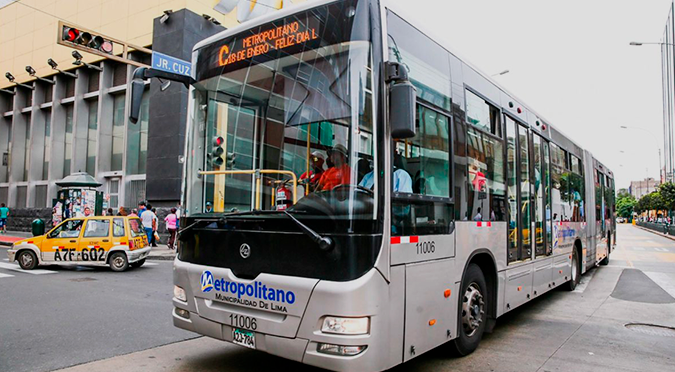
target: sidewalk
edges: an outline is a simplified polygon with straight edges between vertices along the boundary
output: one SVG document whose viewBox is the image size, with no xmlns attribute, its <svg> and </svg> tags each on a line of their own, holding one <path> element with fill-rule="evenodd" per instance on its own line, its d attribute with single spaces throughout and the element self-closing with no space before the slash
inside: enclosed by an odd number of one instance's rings
<svg viewBox="0 0 675 372">
<path fill-rule="evenodd" d="M 152 260 L 172 260 L 175 258 L 176 252 L 175 250 L 170 250 L 167 245 L 163 244 L 158 244 L 158 247 L 153 247 L 147 259 Z M 29 232 L 7 231 L 7 234 L 0 234 L 0 246 L 11 246 L 15 242 L 19 240 L 29 238 L 33 235 Z"/>
</svg>

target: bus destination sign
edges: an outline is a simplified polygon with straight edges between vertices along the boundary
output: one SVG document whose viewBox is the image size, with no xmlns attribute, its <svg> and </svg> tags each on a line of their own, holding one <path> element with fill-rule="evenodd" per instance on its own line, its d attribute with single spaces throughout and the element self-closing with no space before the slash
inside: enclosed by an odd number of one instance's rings
<svg viewBox="0 0 675 372">
<path fill-rule="evenodd" d="M 261 55 L 267 54 L 272 50 L 281 50 L 295 45 L 302 44 L 319 38 L 316 28 L 312 27 L 302 27 L 298 21 L 295 21 L 282 26 L 259 32 L 247 37 L 241 39 L 235 40 L 235 44 L 232 48 L 226 44 L 221 46 L 218 55 L 218 66 L 224 66 Z"/>
</svg>

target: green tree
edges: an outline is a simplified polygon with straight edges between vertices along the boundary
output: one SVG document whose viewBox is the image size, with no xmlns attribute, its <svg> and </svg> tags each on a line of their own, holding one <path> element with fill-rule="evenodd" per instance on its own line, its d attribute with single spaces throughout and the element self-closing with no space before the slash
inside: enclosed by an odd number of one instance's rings
<svg viewBox="0 0 675 372">
<path fill-rule="evenodd" d="M 616 209 L 617 207 L 617 215 L 626 219 L 630 219 L 634 210 L 635 205 L 637 204 L 637 200 L 631 195 L 627 193 L 619 193 L 617 196 Z"/>
<path fill-rule="evenodd" d="M 671 211 L 675 209 L 675 186 L 672 182 L 668 182 L 660 185 L 658 189 L 660 195 L 665 210 Z"/>
</svg>

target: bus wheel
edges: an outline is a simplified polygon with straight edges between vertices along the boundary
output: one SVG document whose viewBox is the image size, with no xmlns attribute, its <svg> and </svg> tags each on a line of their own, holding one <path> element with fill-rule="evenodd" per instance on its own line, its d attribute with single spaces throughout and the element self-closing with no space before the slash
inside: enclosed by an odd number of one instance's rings
<svg viewBox="0 0 675 372">
<path fill-rule="evenodd" d="M 606 257 L 602 260 L 600 261 L 600 265 L 606 266 L 609 262 L 609 258 L 611 247 L 611 235 L 612 234 L 608 233 L 607 242 L 608 242 L 607 247 L 607 253 Z"/>
<path fill-rule="evenodd" d="M 458 332 L 458 337 L 451 342 L 457 355 L 464 356 L 470 354 L 478 347 L 485 329 L 487 318 L 486 312 L 488 307 L 487 287 L 484 275 L 478 265 L 474 264 L 470 264 L 462 281 L 462 295 L 458 316 L 460 328 Z"/>
<path fill-rule="evenodd" d="M 109 263 L 112 270 L 116 272 L 121 272 L 127 270 L 129 266 L 128 260 L 126 254 L 122 252 L 115 252 L 109 259 Z"/>
<path fill-rule="evenodd" d="M 571 265 L 572 263 L 571 277 L 569 281 L 565 284 L 565 288 L 570 291 L 573 291 L 576 287 L 580 280 L 581 272 L 581 267 L 580 269 L 578 254 L 575 248 L 572 253 L 572 260 Z"/>
<path fill-rule="evenodd" d="M 38 261 L 35 253 L 29 250 L 23 250 L 18 255 L 17 259 L 21 268 L 25 270 L 32 270 L 36 268 L 38 264 Z"/>
</svg>

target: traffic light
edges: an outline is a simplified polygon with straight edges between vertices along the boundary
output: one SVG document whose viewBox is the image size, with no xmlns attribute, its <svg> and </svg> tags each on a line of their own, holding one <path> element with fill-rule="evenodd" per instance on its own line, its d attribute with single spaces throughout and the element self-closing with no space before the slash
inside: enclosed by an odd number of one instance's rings
<svg viewBox="0 0 675 372">
<path fill-rule="evenodd" d="M 99 35 L 96 35 L 86 31 L 83 31 L 74 27 L 64 25 L 62 31 L 61 40 L 75 44 L 78 44 L 94 50 L 109 54 L 113 54 L 113 42 Z"/>
<path fill-rule="evenodd" d="M 222 155 L 224 153 L 224 149 L 222 147 L 224 140 L 221 136 L 214 136 L 212 142 L 212 146 L 211 150 L 208 155 L 211 164 L 214 168 L 218 168 L 222 166 L 224 162 Z"/>
<path fill-rule="evenodd" d="M 226 167 L 229 169 L 233 169 L 235 165 L 235 161 L 236 155 L 235 153 L 229 153 L 228 151 L 226 158 L 227 158 L 227 162 Z"/>
</svg>

